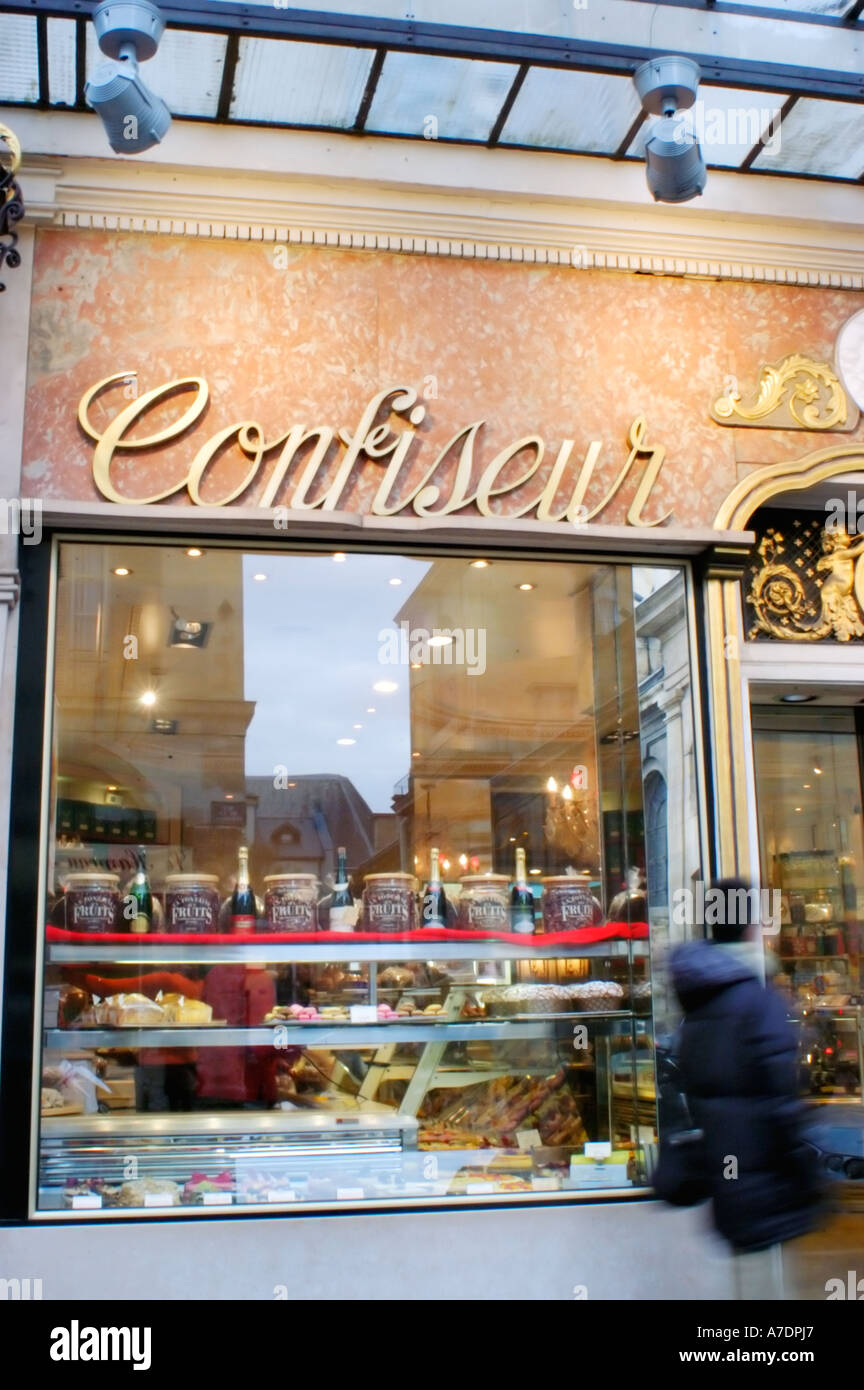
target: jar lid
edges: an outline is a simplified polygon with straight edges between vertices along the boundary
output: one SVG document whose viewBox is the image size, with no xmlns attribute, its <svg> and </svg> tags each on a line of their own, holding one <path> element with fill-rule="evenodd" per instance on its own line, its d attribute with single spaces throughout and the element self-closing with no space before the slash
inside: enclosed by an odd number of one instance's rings
<svg viewBox="0 0 864 1390">
<path fill-rule="evenodd" d="M 368 882 L 388 880 L 396 880 L 401 882 L 410 883 L 415 881 L 415 876 L 409 873 L 394 871 L 393 872 L 377 873 L 368 874 L 364 876 L 364 882 Z"/>
<path fill-rule="evenodd" d="M 191 873 L 176 873 L 167 875 L 165 881 L 166 885 L 190 886 L 195 885 L 216 885 L 219 881 L 219 875 Z"/>
<path fill-rule="evenodd" d="M 560 887 L 572 886 L 584 889 L 590 887 L 591 876 L 588 872 L 583 874 L 552 876 L 545 876 L 541 878 L 541 884 L 546 885 Z"/>
<path fill-rule="evenodd" d="M 313 873 L 301 873 L 278 873 L 265 876 L 263 880 L 264 884 L 273 883 L 298 883 L 312 885 L 318 882 L 317 876 Z"/>
<path fill-rule="evenodd" d="M 465 884 L 476 884 L 487 883 L 496 884 L 500 883 L 509 884 L 510 880 L 509 875 L 489 872 L 485 874 L 480 874 L 464 875 L 460 877 L 460 883 Z"/>
<path fill-rule="evenodd" d="M 119 882 L 119 875 L 110 872 L 88 871 L 68 873 L 65 877 L 67 886 L 117 886 Z"/>
</svg>

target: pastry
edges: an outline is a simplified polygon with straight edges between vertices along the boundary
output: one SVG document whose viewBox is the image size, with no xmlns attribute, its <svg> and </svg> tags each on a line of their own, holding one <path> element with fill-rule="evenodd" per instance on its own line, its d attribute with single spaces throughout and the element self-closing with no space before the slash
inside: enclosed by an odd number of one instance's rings
<svg viewBox="0 0 864 1390">
<path fill-rule="evenodd" d="M 181 994 L 168 993 L 160 996 L 159 1002 L 164 1010 L 170 1023 L 189 1026 L 204 1025 L 211 1022 L 213 1010 L 210 1005 L 200 1000 L 185 997 Z"/>
<path fill-rule="evenodd" d="M 178 1183 L 165 1179 L 140 1179 L 124 1183 L 118 1192 L 117 1205 L 121 1207 L 145 1207 L 145 1198 L 149 1195 L 158 1196 L 166 1200 L 167 1205 L 180 1205 L 181 1188 Z"/>
<path fill-rule="evenodd" d="M 156 1027 L 164 1025 L 168 1021 L 166 1013 L 158 1003 L 141 994 L 120 994 L 105 1000 L 105 1015 L 104 1022 L 111 1026 L 143 1026 Z"/>
<path fill-rule="evenodd" d="M 43 1112 L 65 1106 L 66 1102 L 60 1091 L 51 1087 L 41 1087 L 41 1109 Z"/>
</svg>

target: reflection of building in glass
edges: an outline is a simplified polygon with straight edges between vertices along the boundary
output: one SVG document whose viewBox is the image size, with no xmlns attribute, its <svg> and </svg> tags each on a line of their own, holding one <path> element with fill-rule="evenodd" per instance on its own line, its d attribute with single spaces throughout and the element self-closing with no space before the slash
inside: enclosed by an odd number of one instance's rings
<svg viewBox="0 0 864 1390">
<path fill-rule="evenodd" d="M 254 878 L 260 883 L 264 874 L 287 872 L 315 872 L 320 878 L 335 870 L 337 847 L 346 847 L 348 863 L 353 872 L 369 872 L 371 864 L 395 837 L 395 817 L 391 814 L 374 813 L 348 778 L 336 775 L 296 775 L 281 779 L 276 786 L 272 777 L 250 777 L 246 779 L 247 795 L 255 806 L 255 831 L 253 857 Z"/>
<path fill-rule="evenodd" d="M 639 694 L 645 822 L 647 885 L 652 923 L 656 926 L 668 924 L 670 899 L 675 890 L 688 886 L 700 863 L 694 756 L 694 734 L 691 703 L 684 583 L 681 571 L 634 569 L 637 674 Z M 669 781 L 684 788 L 683 796 L 668 798 Z"/>
</svg>

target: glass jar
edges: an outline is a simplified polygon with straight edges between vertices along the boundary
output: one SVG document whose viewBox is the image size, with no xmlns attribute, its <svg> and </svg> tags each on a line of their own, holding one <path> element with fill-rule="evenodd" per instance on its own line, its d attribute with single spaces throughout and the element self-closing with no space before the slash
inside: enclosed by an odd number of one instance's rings
<svg viewBox="0 0 864 1390">
<path fill-rule="evenodd" d="M 362 899 L 362 917 L 363 929 L 374 932 L 399 933 L 412 930 L 416 927 L 415 897 L 417 882 L 413 874 L 394 872 L 365 875 Z"/>
<path fill-rule="evenodd" d="M 282 873 L 265 876 L 265 920 L 267 930 L 273 932 L 314 932 L 318 930 L 317 908 L 319 881 L 315 874 L 308 873 Z"/>
<path fill-rule="evenodd" d="M 544 931 L 549 933 L 566 931 L 594 924 L 595 904 L 590 889 L 590 874 L 543 877 L 542 882 L 544 890 L 542 908 Z"/>
<path fill-rule="evenodd" d="M 72 873 L 66 877 L 65 907 L 66 929 L 88 933 L 109 933 L 119 929 L 120 911 L 119 875 L 105 872 L 89 871 Z"/>
<path fill-rule="evenodd" d="M 203 934 L 219 932 L 220 901 L 217 875 L 190 873 L 176 873 L 165 877 L 165 930 L 169 932 Z"/>
<path fill-rule="evenodd" d="M 507 875 L 489 873 L 462 876 L 460 880 L 461 888 L 458 904 L 458 926 L 467 930 L 510 932 L 510 881 Z"/>
</svg>

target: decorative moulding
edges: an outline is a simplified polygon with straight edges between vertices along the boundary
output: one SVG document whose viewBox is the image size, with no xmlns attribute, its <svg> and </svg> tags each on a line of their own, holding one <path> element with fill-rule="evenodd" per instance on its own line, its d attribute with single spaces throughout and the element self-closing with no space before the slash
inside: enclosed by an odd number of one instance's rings
<svg viewBox="0 0 864 1390">
<path fill-rule="evenodd" d="M 568 265 L 577 269 L 601 269 L 666 276 L 747 281 L 856 290 L 864 289 L 864 271 L 735 261 L 595 249 L 588 246 L 552 246 L 442 238 L 305 227 L 300 228 L 234 221 L 223 222 L 162 216 L 58 210 L 52 222 L 56 226 L 161 235 L 201 237 L 229 240 L 304 245 L 532 264 Z"/>
</svg>

